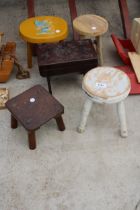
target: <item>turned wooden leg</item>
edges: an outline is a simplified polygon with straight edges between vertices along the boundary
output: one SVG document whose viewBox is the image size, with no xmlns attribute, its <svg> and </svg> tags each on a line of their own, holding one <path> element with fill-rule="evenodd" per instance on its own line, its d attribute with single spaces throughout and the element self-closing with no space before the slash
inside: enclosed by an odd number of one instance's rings
<svg viewBox="0 0 140 210">
<path fill-rule="evenodd" d="M 35 44 L 29 44 L 31 45 L 32 55 L 33 56 L 37 56 L 37 45 Z"/>
<path fill-rule="evenodd" d="M 46 78 L 47 80 L 49 93 L 52 95 L 51 83 L 50 78 L 48 75 Z"/>
<path fill-rule="evenodd" d="M 60 116 L 56 118 L 55 117 L 57 125 L 59 130 L 62 131 L 66 130 L 65 129 L 65 127 L 62 116 Z"/>
<path fill-rule="evenodd" d="M 91 101 L 93 100 L 87 99 L 85 102 L 83 109 L 82 115 L 81 118 L 80 126 L 78 128 L 78 132 L 80 133 L 84 131 L 85 129 L 86 124 L 87 122 L 88 116 L 90 112 L 92 105 L 93 102 Z"/>
<path fill-rule="evenodd" d="M 103 37 L 100 36 L 96 37 L 97 46 L 96 50 L 97 48 L 98 59 L 99 57 L 99 65 L 102 66 L 103 64 L 103 51 L 102 47 L 103 49 L 102 44 L 102 38 Z"/>
<path fill-rule="evenodd" d="M 11 115 L 11 128 L 14 129 L 18 127 L 18 123 L 16 119 Z"/>
<path fill-rule="evenodd" d="M 27 44 L 27 58 L 28 68 L 32 68 L 32 43 L 31 45 L 28 41 Z"/>
<path fill-rule="evenodd" d="M 122 101 L 117 104 L 118 111 L 119 121 L 120 121 L 121 135 L 123 137 L 127 137 L 128 134 L 127 131 L 126 117 L 125 110 L 124 102 Z"/>
<path fill-rule="evenodd" d="M 29 148 L 32 150 L 36 148 L 36 142 L 35 131 L 28 131 L 28 136 Z"/>
</svg>

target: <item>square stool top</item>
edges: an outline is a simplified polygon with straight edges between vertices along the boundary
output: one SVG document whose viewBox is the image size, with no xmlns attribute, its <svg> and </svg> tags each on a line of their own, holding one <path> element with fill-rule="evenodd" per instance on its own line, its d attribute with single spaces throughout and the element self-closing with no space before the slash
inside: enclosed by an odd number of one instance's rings
<svg viewBox="0 0 140 210">
<path fill-rule="evenodd" d="M 85 39 L 87 40 L 79 40 L 65 41 L 60 43 L 44 44 L 38 46 L 38 63 L 39 67 L 44 67 L 48 69 L 48 70 L 51 69 L 70 67 L 70 65 L 74 65 L 78 64 L 82 66 L 83 63 L 85 67 L 87 65 L 97 66 L 98 61 L 97 60 L 97 54 L 93 46 L 93 44 L 91 40 L 89 39 Z"/>
<path fill-rule="evenodd" d="M 39 127 L 48 121 L 64 113 L 64 108 L 53 96 L 49 94 L 47 90 L 40 85 L 36 85 L 17 96 L 7 101 L 6 106 L 16 120 L 20 122 L 23 126 L 23 127 L 29 131 L 38 129 Z"/>
</svg>

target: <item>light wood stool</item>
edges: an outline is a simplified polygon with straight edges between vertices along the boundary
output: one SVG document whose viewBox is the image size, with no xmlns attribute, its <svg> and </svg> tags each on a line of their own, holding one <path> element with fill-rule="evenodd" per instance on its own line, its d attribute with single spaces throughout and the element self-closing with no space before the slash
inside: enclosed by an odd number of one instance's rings
<svg viewBox="0 0 140 210">
<path fill-rule="evenodd" d="M 58 42 L 65 39 L 67 37 L 68 33 L 68 27 L 67 22 L 63 19 L 59 17 L 53 16 L 35 16 L 37 17 L 29 18 L 20 23 L 19 31 L 22 38 L 24 40 L 27 42 L 27 53 L 28 67 L 31 68 L 32 66 L 32 44 L 47 43 L 51 43 Z"/>
<path fill-rule="evenodd" d="M 103 18 L 99 16 L 90 14 L 86 14 L 88 15 L 82 15 L 74 19 L 73 24 L 74 29 L 82 36 L 80 37 L 91 38 L 95 37 L 97 44 L 97 52 L 99 56 L 99 64 L 102 65 L 103 65 L 103 60 L 102 43 L 102 36 L 108 29 L 108 22 Z"/>
<path fill-rule="evenodd" d="M 118 114 L 120 122 L 121 130 L 121 136 L 123 137 L 127 137 L 127 128 L 125 115 L 125 111 L 124 100 L 128 95 L 130 91 L 130 82 L 128 76 L 123 72 L 115 68 L 111 67 L 98 67 L 89 71 L 84 77 L 82 87 L 85 92 L 87 96 L 87 98 L 84 105 L 82 117 L 79 128 L 78 129 L 79 132 L 83 132 L 85 128 L 88 116 L 92 106 L 93 102 L 103 104 L 117 104 Z"/>
</svg>

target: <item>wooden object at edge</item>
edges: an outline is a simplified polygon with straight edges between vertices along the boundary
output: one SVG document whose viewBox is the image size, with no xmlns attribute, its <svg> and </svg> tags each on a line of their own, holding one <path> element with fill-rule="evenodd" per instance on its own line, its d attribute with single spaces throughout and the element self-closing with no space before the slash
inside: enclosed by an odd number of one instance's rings
<svg viewBox="0 0 140 210">
<path fill-rule="evenodd" d="M 4 45 L 0 46 L 0 84 L 2 81 L 2 83 L 7 81 L 8 80 L 13 69 L 14 64 L 14 60 L 16 49 L 16 43 L 14 42 L 7 42 L 6 45 Z"/>
<path fill-rule="evenodd" d="M 135 52 L 128 52 L 129 57 L 131 61 L 133 67 L 138 81 L 139 84 L 140 82 L 140 55 Z"/>
<path fill-rule="evenodd" d="M 138 54 L 140 54 L 140 18 L 134 18 L 133 20 L 131 32 L 131 40 L 135 49 Z"/>
<path fill-rule="evenodd" d="M 8 101 L 9 97 L 9 90 L 6 88 L 0 88 L 0 109 L 4 109 L 5 107 L 5 103 Z"/>
</svg>

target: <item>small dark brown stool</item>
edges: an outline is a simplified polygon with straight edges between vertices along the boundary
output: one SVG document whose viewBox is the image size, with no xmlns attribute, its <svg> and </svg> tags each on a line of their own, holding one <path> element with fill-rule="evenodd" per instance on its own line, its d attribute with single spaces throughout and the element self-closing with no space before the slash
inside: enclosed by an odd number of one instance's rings
<svg viewBox="0 0 140 210">
<path fill-rule="evenodd" d="M 35 131 L 36 130 L 41 126 L 50 120 L 54 118 L 56 121 L 58 128 L 61 132 L 65 130 L 65 126 L 61 115 L 64 113 L 64 107 L 51 95 L 46 90 L 46 89 L 39 85 L 37 85 L 33 87 L 24 92 L 17 96 L 7 101 L 6 106 L 11 113 L 11 128 L 17 128 L 18 124 L 18 120 L 28 132 L 28 136 L 29 146 L 30 149 L 34 149 L 36 148 L 36 144 Z"/>
<path fill-rule="evenodd" d="M 50 77 L 55 75 L 59 75 L 77 72 L 78 73 L 84 74 L 91 69 L 95 67 L 97 67 L 98 63 L 97 55 L 92 42 L 89 38 L 84 40 L 78 40 L 66 41 L 57 43 L 47 44 L 38 45 L 38 63 L 40 74 L 42 77 L 46 77 L 48 82 L 48 88 L 50 93 L 52 94 L 50 79 Z"/>
</svg>

